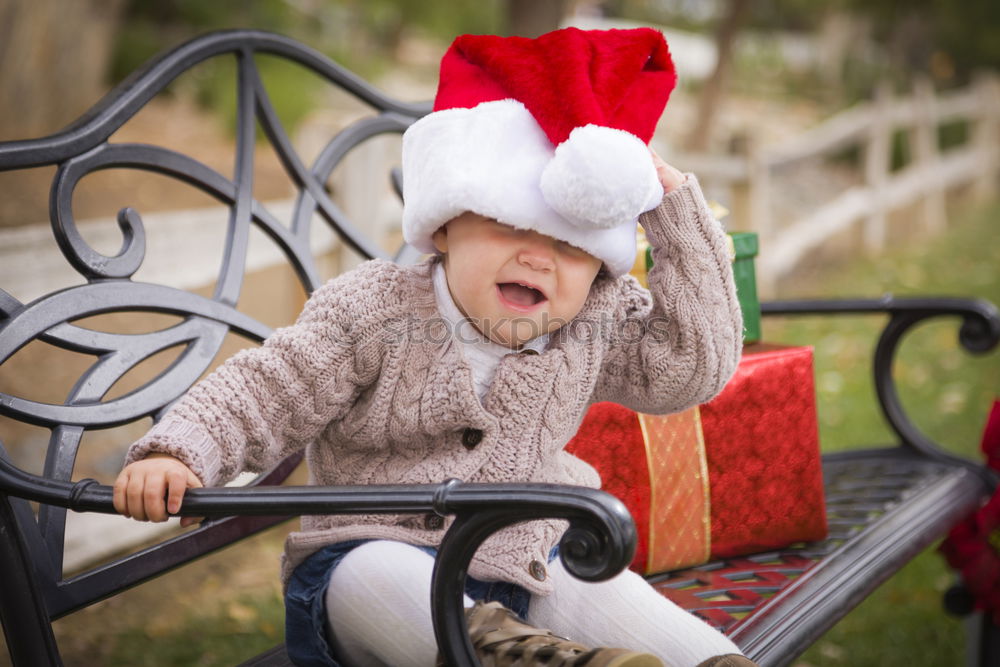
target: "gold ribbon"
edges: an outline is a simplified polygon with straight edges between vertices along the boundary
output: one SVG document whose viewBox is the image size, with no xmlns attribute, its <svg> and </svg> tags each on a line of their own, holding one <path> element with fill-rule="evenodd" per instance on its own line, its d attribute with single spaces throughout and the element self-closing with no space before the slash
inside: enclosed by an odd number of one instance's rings
<svg viewBox="0 0 1000 667">
<path fill-rule="evenodd" d="M 650 481 L 650 513 L 646 575 L 706 562 L 709 558 L 711 537 L 709 484 L 704 441 L 699 409 L 695 407 L 679 413 L 661 416 L 637 414 L 645 443 Z"/>
</svg>

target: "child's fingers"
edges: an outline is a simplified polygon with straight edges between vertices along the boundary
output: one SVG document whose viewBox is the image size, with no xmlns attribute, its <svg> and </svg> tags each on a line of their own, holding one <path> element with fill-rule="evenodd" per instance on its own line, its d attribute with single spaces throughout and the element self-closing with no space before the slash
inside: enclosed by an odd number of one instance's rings
<svg viewBox="0 0 1000 667">
<path fill-rule="evenodd" d="M 189 469 L 187 469 L 187 488 L 201 488 L 203 485 L 199 478 Z"/>
<path fill-rule="evenodd" d="M 166 521 L 171 514 L 177 514 L 180 510 L 186 489 L 203 486 L 194 473 L 181 462 L 171 456 L 154 454 L 141 461 L 130 465 L 120 473 L 114 485 L 113 502 L 116 510 L 126 516 L 142 521 L 148 520 L 158 522 Z M 184 521 L 181 525 L 188 525 L 201 520 L 196 518 L 192 521 Z"/>
<path fill-rule="evenodd" d="M 179 468 L 174 468 L 166 473 L 167 483 L 167 511 L 171 514 L 175 514 L 179 512 L 184 494 L 188 487 L 187 482 L 187 476 L 183 470 Z"/>
<path fill-rule="evenodd" d="M 186 470 L 186 488 L 199 488 L 203 486 L 199 478 L 189 469 Z M 198 517 L 190 516 L 190 517 L 181 517 L 180 526 L 185 527 L 200 523 L 204 517 Z M 179 505 L 176 510 L 172 510 L 172 512 L 179 511 Z"/>
<path fill-rule="evenodd" d="M 679 170 L 666 162 L 650 147 L 649 149 L 657 175 L 666 193 L 668 193 L 680 186 L 685 180 L 684 174 Z"/>
<path fill-rule="evenodd" d="M 145 476 L 140 474 L 130 474 L 126 491 L 126 498 L 128 513 L 134 519 L 142 521 L 147 520 L 145 509 L 144 498 Z"/>
<path fill-rule="evenodd" d="M 167 516 L 165 498 L 167 490 L 167 472 L 156 470 L 147 475 L 145 485 L 142 496 L 146 515 L 148 519 L 153 522 L 161 522 L 166 520 Z"/>
<path fill-rule="evenodd" d="M 126 517 L 130 516 L 128 508 L 127 495 L 127 491 L 129 480 L 129 474 L 128 470 L 123 470 L 119 475 L 116 480 L 113 487 L 113 504 L 116 511 Z"/>
</svg>

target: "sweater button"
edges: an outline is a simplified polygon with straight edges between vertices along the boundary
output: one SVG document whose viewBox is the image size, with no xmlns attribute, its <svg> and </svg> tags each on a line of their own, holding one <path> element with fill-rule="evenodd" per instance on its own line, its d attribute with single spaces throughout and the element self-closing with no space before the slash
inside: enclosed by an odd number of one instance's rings
<svg viewBox="0 0 1000 667">
<path fill-rule="evenodd" d="M 532 560 L 528 569 L 532 577 L 541 582 L 546 580 L 547 576 L 545 565 L 540 560 Z"/>
<path fill-rule="evenodd" d="M 440 515 L 434 514 L 429 514 L 425 516 L 424 523 L 424 527 L 428 530 L 440 530 L 444 524 L 444 519 Z"/>
<path fill-rule="evenodd" d="M 470 450 L 476 447 L 482 440 L 483 436 L 483 431 L 476 429 L 468 428 L 463 431 L 461 439 L 462 443 L 465 448 Z"/>
</svg>

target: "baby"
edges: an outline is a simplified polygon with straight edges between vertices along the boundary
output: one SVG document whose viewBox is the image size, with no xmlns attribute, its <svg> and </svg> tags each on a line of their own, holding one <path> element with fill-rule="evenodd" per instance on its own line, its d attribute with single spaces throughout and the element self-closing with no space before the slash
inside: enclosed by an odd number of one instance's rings
<svg viewBox="0 0 1000 667">
<path fill-rule="evenodd" d="M 695 178 L 666 165 L 646 146 L 676 78 L 663 37 L 656 30 L 590 31 L 564 29 L 536 39 L 460 36 L 444 56 L 435 110 L 403 135 L 404 229 L 406 240 L 432 257 L 412 268 L 374 260 L 329 282 L 312 295 L 294 326 L 279 330 L 260 348 L 238 354 L 185 395 L 149 433 L 131 447 L 115 488 L 115 508 L 135 519 L 161 521 L 179 510 L 186 488 L 224 483 L 242 471 L 260 471 L 292 452 L 305 449 L 312 484 L 436 483 L 453 476 L 469 482 L 540 482 L 600 486 L 595 470 L 563 450 L 590 403 L 609 399 L 647 413 L 676 411 L 709 400 L 723 387 L 738 363 L 742 327 L 723 232 L 708 210 Z M 654 591 L 640 576 L 627 570 L 607 582 L 583 583 L 567 573 L 554 552 L 565 523 L 535 520 L 506 528 L 485 541 L 470 565 L 466 604 L 472 640 L 484 665 L 673 665 L 752 665 L 728 639 Z M 429 598 L 433 555 L 451 521 L 435 515 L 303 516 L 301 530 L 288 536 L 283 568 L 286 596 L 286 646 L 295 664 L 425 666 L 436 662 Z M 654 248 L 649 292 L 626 274 L 634 260 L 637 218 Z"/>
</svg>

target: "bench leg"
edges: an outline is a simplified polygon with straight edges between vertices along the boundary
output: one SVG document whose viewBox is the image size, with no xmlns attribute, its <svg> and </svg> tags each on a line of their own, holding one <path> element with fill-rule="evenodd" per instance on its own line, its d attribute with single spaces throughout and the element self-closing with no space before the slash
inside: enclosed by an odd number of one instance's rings
<svg viewBox="0 0 1000 667">
<path fill-rule="evenodd" d="M 0 616 L 10 657 L 14 666 L 62 666 L 62 662 L 56 644 L 49 619 L 31 573 L 33 568 L 18 530 L 18 525 L 8 496 L 0 495 L 0 585 L 3 589 L 0 595 Z"/>
<path fill-rule="evenodd" d="M 968 642 L 966 664 L 970 667 L 989 667 L 1000 665 L 1000 626 L 994 623 L 990 614 L 976 613 L 966 617 L 966 622 Z"/>
</svg>

